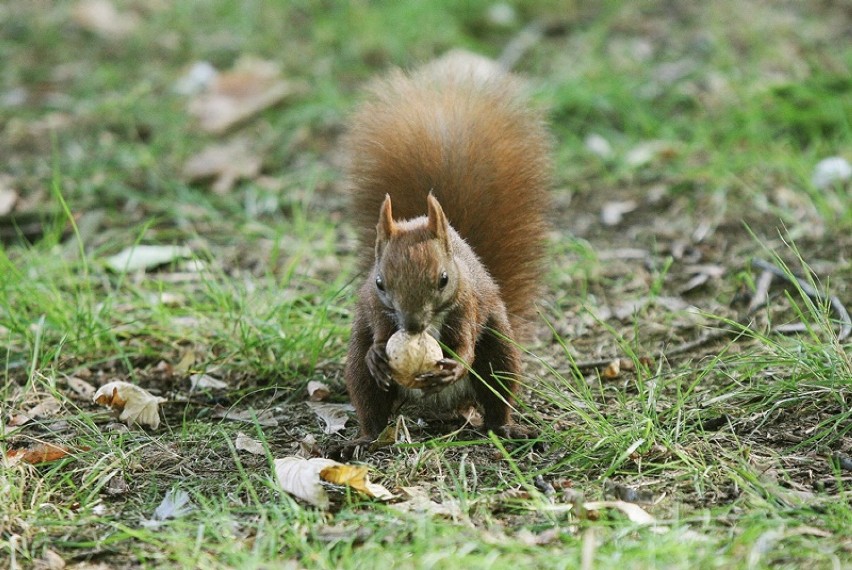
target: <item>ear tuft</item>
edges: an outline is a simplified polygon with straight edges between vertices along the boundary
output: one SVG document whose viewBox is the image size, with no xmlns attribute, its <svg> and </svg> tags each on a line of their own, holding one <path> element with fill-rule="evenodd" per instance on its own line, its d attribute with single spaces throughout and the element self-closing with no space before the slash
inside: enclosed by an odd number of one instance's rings
<svg viewBox="0 0 852 570">
<path fill-rule="evenodd" d="M 428 217 L 427 228 L 441 244 L 445 251 L 450 255 L 452 250 L 449 237 L 449 223 L 445 214 L 437 199 L 431 192 L 427 195 Z"/>
<path fill-rule="evenodd" d="M 379 257 L 387 242 L 398 233 L 398 228 L 393 219 L 391 198 L 387 193 L 381 206 L 379 214 L 379 220 L 376 228 L 377 232 L 376 247 L 376 257 Z"/>
</svg>

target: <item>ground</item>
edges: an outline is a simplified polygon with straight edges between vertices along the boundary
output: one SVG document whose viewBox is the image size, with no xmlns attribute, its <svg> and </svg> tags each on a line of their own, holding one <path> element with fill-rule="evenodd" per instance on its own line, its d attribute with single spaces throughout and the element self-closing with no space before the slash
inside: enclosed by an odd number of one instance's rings
<svg viewBox="0 0 852 570">
<path fill-rule="evenodd" d="M 602 3 L 544 2 L 507 3 L 166 2 L 130 0 L 111 2 L 9 3 L 0 6 L 0 285 L 0 361 L 3 365 L 0 491 L 0 559 L 15 568 L 260 567 L 509 567 L 826 568 L 852 566 L 851 443 L 852 363 L 843 307 L 852 299 L 850 179 L 819 180 L 821 160 L 852 161 L 851 15 L 843 2 Z M 416 408 L 404 408 L 395 443 L 357 459 L 396 499 L 385 503 L 335 485 L 326 511 L 282 491 L 273 473 L 276 458 L 320 455 L 357 435 L 354 417 L 332 435 L 307 402 L 310 381 L 329 387 L 323 403 L 348 403 L 341 376 L 357 278 L 355 230 L 348 224 L 339 139 L 367 81 L 390 67 L 414 65 L 458 47 L 508 62 L 531 83 L 534 103 L 546 109 L 556 148 L 549 265 L 516 418 L 539 433 L 533 440 L 504 442 L 456 418 L 432 419 Z M 163 398 L 157 428 L 117 421 L 112 411 L 93 402 L 91 389 L 124 380 Z M 113 256 L 134 245 L 181 247 L 139 268 Z M 187 511 L 161 503 L 181 495 L 190 501 Z"/>
</svg>

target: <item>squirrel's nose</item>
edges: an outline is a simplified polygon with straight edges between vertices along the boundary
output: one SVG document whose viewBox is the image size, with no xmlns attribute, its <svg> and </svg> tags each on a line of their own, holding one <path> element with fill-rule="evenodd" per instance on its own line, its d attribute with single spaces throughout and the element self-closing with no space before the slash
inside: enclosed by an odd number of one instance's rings
<svg viewBox="0 0 852 570">
<path fill-rule="evenodd" d="M 410 317 L 406 317 L 403 323 L 403 327 L 407 333 L 412 334 L 419 334 L 425 331 L 427 324 L 418 319 Z"/>
</svg>

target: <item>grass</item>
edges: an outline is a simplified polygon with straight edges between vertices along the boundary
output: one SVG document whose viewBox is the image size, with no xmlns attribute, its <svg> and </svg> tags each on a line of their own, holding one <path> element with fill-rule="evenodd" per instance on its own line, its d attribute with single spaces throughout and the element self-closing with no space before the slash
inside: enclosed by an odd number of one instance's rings
<svg viewBox="0 0 852 570">
<path fill-rule="evenodd" d="M 45 442 L 69 446 L 72 454 L 54 462 L 0 468 L 0 560 L 15 568 L 36 566 L 55 553 L 70 565 L 102 562 L 112 567 L 297 568 L 423 567 L 830 568 L 852 565 L 850 487 L 850 343 L 837 338 L 837 315 L 792 287 L 774 287 L 766 308 L 753 315 L 751 326 L 673 357 L 669 351 L 713 329 L 740 322 L 757 279 L 749 259 L 765 257 L 848 303 L 851 295 L 849 182 L 818 190 L 810 182 L 814 165 L 825 156 L 850 156 L 848 16 L 839 5 L 725 1 L 703 6 L 610 2 L 591 8 L 575 2 L 517 3 L 515 23 L 489 21 L 487 3 L 208 2 L 191 3 L 115 2 L 140 16 L 135 32 L 117 42 L 82 29 L 72 19 L 73 3 L 12 3 L 1 7 L 0 170 L 20 196 L 13 216 L 0 217 L 0 452 Z M 549 29 L 518 64 L 532 79 L 537 102 L 548 107 L 557 148 L 552 264 L 538 342 L 528 347 L 527 395 L 518 405 L 523 420 L 541 432 L 536 442 L 505 443 L 484 434 L 416 424 L 417 411 L 406 412 L 411 441 L 367 456 L 372 478 L 393 490 L 416 486 L 449 513 L 407 512 L 336 489 L 332 512 L 313 510 L 278 490 L 271 461 L 296 452 L 309 434 L 324 448 L 356 433 L 328 436 L 304 403 L 308 380 L 326 381 L 336 402 L 348 401 L 340 379 L 355 285 L 355 248 L 340 185 L 337 139 L 364 82 L 391 65 L 411 65 L 457 46 L 494 56 L 533 19 Z M 279 63 L 286 78 L 305 82 L 308 92 L 221 137 L 200 132 L 172 87 L 190 63 L 203 59 L 224 70 L 247 53 Z M 247 136 L 263 160 L 262 173 L 220 195 L 180 174 L 187 157 L 230 136 Z M 97 386 L 114 379 L 133 381 L 167 398 L 159 430 L 126 429 L 72 388 L 73 377 Z M 187 245 L 194 255 L 147 272 L 109 270 L 104 259 L 134 244 Z M 641 525 L 613 508 L 583 512 L 580 503 L 607 498 L 637 501 L 657 522 Z M 184 516 L 156 524 L 148 523 L 167 491 L 187 491 L 194 509 Z M 620 356 L 630 367 L 611 377 L 575 368 L 577 362 Z M 599 212 L 608 202 L 629 200 L 636 205 L 616 227 L 599 223 Z M 190 391 L 188 377 L 204 372 L 229 383 L 224 391 Z M 222 410 L 267 412 L 278 425 L 222 420 Z M 267 455 L 251 455 L 234 447 L 238 431 L 262 441 Z M 18 427 L 11 417 L 55 399 L 57 408 Z M 596 156 L 584 142 L 595 133 L 612 145 L 612 156 Z M 724 269 L 701 286 L 685 287 L 702 265 Z M 803 322 L 804 332 L 781 336 L 775 326 Z M 652 142 L 650 158 L 638 162 L 631 153 Z"/>
</svg>

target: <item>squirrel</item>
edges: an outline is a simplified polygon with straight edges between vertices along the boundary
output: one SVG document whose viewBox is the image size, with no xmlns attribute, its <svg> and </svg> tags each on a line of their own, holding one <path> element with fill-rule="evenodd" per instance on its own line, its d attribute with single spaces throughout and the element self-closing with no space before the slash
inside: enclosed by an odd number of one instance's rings
<svg viewBox="0 0 852 570">
<path fill-rule="evenodd" d="M 406 399 L 420 399 L 425 406 L 451 408 L 472 398 L 482 409 L 485 428 L 507 438 L 528 437 L 529 431 L 513 422 L 511 412 L 521 370 L 521 353 L 516 342 L 528 334 L 543 280 L 551 165 L 551 139 L 541 112 L 530 106 L 522 82 L 487 58 L 463 52 L 453 52 L 412 72 L 394 71 L 373 85 L 370 98 L 354 112 L 343 144 L 348 161 L 347 184 L 366 278 L 359 288 L 344 374 L 347 388 L 360 424 L 360 436 L 352 446 L 372 441 L 384 430 L 397 406 Z M 417 377 L 422 389 L 405 388 L 393 382 L 385 348 L 389 338 L 401 328 L 410 333 L 430 333 L 446 348 L 437 369 Z"/>
</svg>

